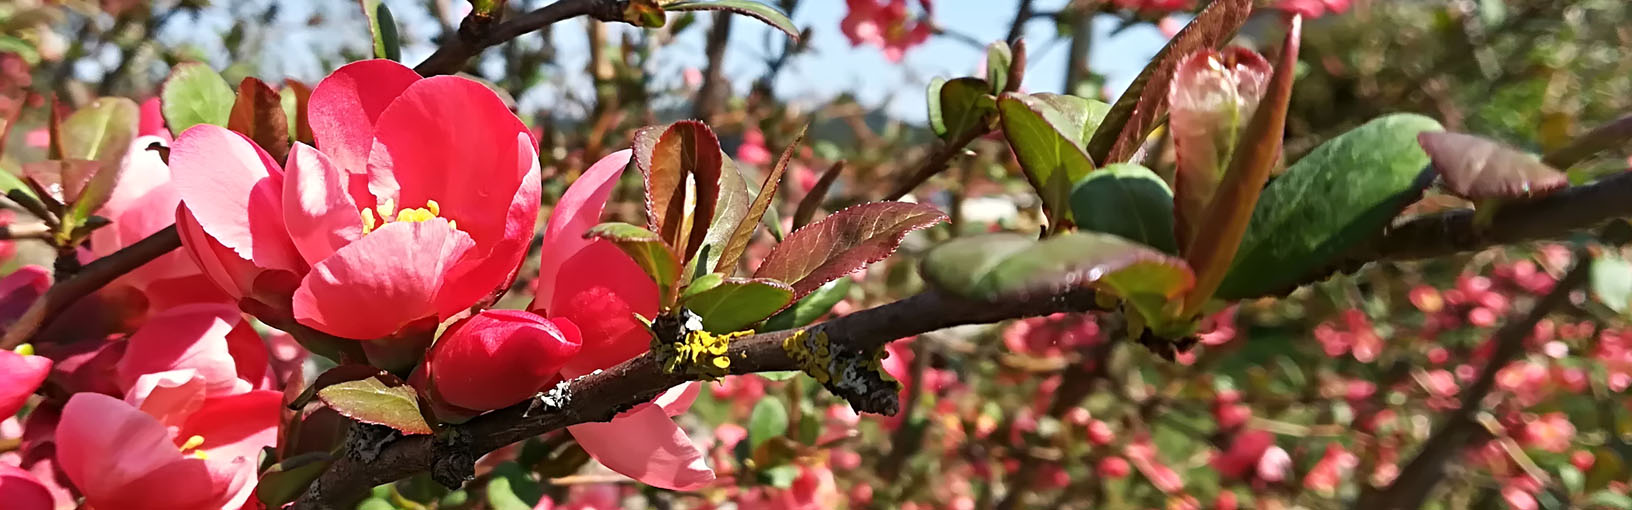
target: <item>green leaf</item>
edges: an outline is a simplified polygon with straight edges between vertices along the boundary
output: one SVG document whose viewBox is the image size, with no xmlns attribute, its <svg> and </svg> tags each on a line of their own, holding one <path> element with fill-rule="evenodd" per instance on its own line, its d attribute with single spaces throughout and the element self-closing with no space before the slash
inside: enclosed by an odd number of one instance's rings
<svg viewBox="0 0 1632 510">
<path fill-rule="evenodd" d="M 748 430 L 748 438 L 750 449 L 756 449 L 771 438 L 781 436 L 786 433 L 789 425 L 789 419 L 787 410 L 781 401 L 775 398 L 763 398 L 753 408 L 749 417 Z"/>
<path fill-rule="evenodd" d="M 1572 465 L 1564 465 L 1559 468 L 1558 473 L 1562 484 L 1571 495 L 1579 495 L 1584 491 L 1585 481 L 1584 473 Z"/>
<path fill-rule="evenodd" d="M 1065 120 L 1052 106 L 1028 95 L 1006 92 L 998 102 L 1004 134 L 1028 180 L 1044 201 L 1044 211 L 1062 211 L 1067 209 L 1060 201 L 1069 194 L 1069 189 L 1060 189 L 1056 182 L 1072 183 L 1086 176 L 1095 168 L 1093 163 L 1075 139 L 1079 126 L 1056 124 Z M 1063 177 L 1055 178 L 1057 172 Z"/>
<path fill-rule="evenodd" d="M 947 216 L 931 206 L 900 202 L 879 202 L 859 205 L 842 210 L 793 232 L 781 243 L 776 246 L 754 273 L 754 278 L 769 278 L 791 284 L 797 298 L 809 294 L 821 285 L 859 270 L 890 255 L 908 233 L 942 222 Z"/>
<path fill-rule="evenodd" d="M 989 130 L 992 116 L 996 114 L 996 105 L 991 95 L 989 85 L 982 79 L 965 77 L 946 81 L 933 91 L 938 97 L 930 103 L 932 124 L 939 124 L 942 128 L 936 133 L 944 139 L 950 140 L 967 136 L 972 133 L 983 133 Z"/>
<path fill-rule="evenodd" d="M 672 2 L 667 2 L 662 6 L 665 11 L 696 11 L 711 10 L 726 11 L 755 18 L 781 31 L 796 41 L 800 38 L 799 31 L 785 13 L 774 7 L 758 2 L 747 0 L 683 0 Z"/>
<path fill-rule="evenodd" d="M 786 464 L 765 469 L 760 472 L 765 483 L 770 486 L 782 489 L 788 489 L 798 477 L 800 472 L 799 466 L 790 464 Z"/>
<path fill-rule="evenodd" d="M 680 298 L 682 302 L 689 299 L 695 295 L 714 288 L 724 282 L 725 278 L 721 273 L 709 273 L 693 279 L 685 288 Z"/>
<path fill-rule="evenodd" d="M 175 66 L 162 87 L 161 98 L 161 110 L 172 133 L 178 136 L 194 125 L 203 124 L 226 126 L 236 97 L 232 89 L 214 70 L 201 63 L 184 63 Z"/>
<path fill-rule="evenodd" d="M 719 190 L 719 194 L 714 214 L 697 255 L 687 261 L 684 275 L 697 275 L 719 265 L 725 247 L 732 239 L 737 227 L 748 214 L 749 207 L 754 198 L 740 172 L 733 161 L 722 152 L 722 161 Z"/>
<path fill-rule="evenodd" d="M 121 98 L 101 98 L 75 112 L 62 122 L 60 134 L 65 158 L 69 158 L 61 175 L 64 197 L 71 204 L 60 226 L 59 234 L 67 235 L 86 223 L 109 199 L 117 186 L 123 169 L 122 161 L 137 133 L 140 109 L 132 100 Z M 93 164 L 80 164 L 72 160 L 90 160 Z"/>
<path fill-rule="evenodd" d="M 373 47 L 373 54 L 375 58 L 389 59 L 395 61 L 401 61 L 400 48 L 400 43 L 395 22 L 390 10 L 381 0 L 358 0 L 369 22 Z"/>
<path fill-rule="evenodd" d="M 1169 86 L 1180 61 L 1186 56 L 1202 49 L 1215 48 L 1228 41 L 1245 22 L 1252 10 L 1252 0 L 1216 0 L 1201 11 L 1157 53 L 1117 100 L 1106 116 L 1101 128 L 1095 131 L 1085 148 L 1094 161 L 1102 163 L 1126 161 L 1143 143 L 1160 115 L 1166 110 Z"/>
<path fill-rule="evenodd" d="M 769 381 L 778 382 L 792 379 L 803 373 L 803 372 L 795 370 L 793 371 L 783 371 L 761 372 L 755 374 Z"/>
<path fill-rule="evenodd" d="M 381 375 L 365 379 L 343 382 L 329 386 L 317 392 L 317 398 L 342 415 L 360 422 L 388 426 L 406 435 L 429 434 L 433 431 L 420 412 L 418 397 L 414 389 L 393 376 Z"/>
<path fill-rule="evenodd" d="M 933 132 L 940 138 L 946 138 L 947 130 L 942 116 L 941 95 L 941 90 L 948 80 L 941 77 L 934 77 L 929 84 L 926 93 L 928 119 Z"/>
<path fill-rule="evenodd" d="M 640 266 L 659 288 L 661 303 L 672 303 L 674 290 L 680 278 L 680 265 L 677 257 L 658 235 L 640 227 L 624 223 L 603 223 L 591 228 L 585 235 L 586 238 L 597 238 L 609 241 L 616 245 L 636 263 Z"/>
<path fill-rule="evenodd" d="M 1426 132 L 1418 135 L 1419 142 L 1443 180 L 1446 189 L 1457 196 L 1476 201 L 1490 199 L 1523 199 L 1546 194 L 1569 185 L 1567 175 L 1540 161 L 1537 157 L 1497 142 L 1473 135 L 1447 132 Z"/>
<path fill-rule="evenodd" d="M 291 140 L 311 145 L 315 144 L 314 138 L 307 115 L 307 107 L 312 90 L 304 84 L 292 79 L 286 79 L 284 82 L 285 86 L 280 93 L 285 116 L 289 123 L 289 136 Z"/>
<path fill-rule="evenodd" d="M 1441 130 L 1439 122 L 1413 113 L 1383 116 L 1322 144 L 1292 166 L 1263 190 L 1229 272 L 1216 292 L 1216 297 L 1228 300 L 1256 297 L 1279 291 L 1300 282 L 1337 256 L 1377 234 L 1405 207 L 1415 201 L 1427 184 L 1420 177 L 1429 159 L 1415 141 L 1420 132 Z"/>
<path fill-rule="evenodd" d="M 654 232 L 684 260 L 688 260 L 702 247 L 716 210 L 722 176 L 723 156 L 716 135 L 704 124 L 697 121 L 683 121 L 664 126 L 647 127 L 636 132 L 633 162 L 645 178 L 648 229 Z M 695 205 L 688 209 L 687 203 Z"/>
<path fill-rule="evenodd" d="M 1162 178 L 1143 166 L 1120 163 L 1107 166 L 1077 182 L 1070 199 L 1075 222 L 1080 229 L 1112 234 L 1148 245 L 1170 254 L 1178 254 L 1174 233 L 1173 198 L 1172 192 Z"/>
<path fill-rule="evenodd" d="M 307 488 L 332 462 L 331 456 L 326 452 L 312 452 L 294 457 L 274 465 L 262 474 L 254 490 L 257 498 L 270 508 L 278 508 L 297 499 Z"/>
<path fill-rule="evenodd" d="M 744 329 L 769 317 L 793 301 L 793 289 L 786 284 L 772 279 L 754 279 L 728 278 L 711 289 L 699 292 L 686 300 L 684 306 L 702 317 L 704 330 L 716 333 L 726 333 Z"/>
<path fill-rule="evenodd" d="M 1596 509 L 1632 510 L 1632 496 L 1607 490 L 1603 490 L 1595 493 L 1586 499 L 1585 508 Z"/>
<path fill-rule="evenodd" d="M 986 73 L 986 81 L 990 86 L 988 93 L 994 96 L 1003 92 L 1008 85 L 1008 79 L 1011 67 L 1014 61 L 1014 54 L 1010 47 L 1005 42 L 999 41 L 990 44 L 987 48 Z"/>
<path fill-rule="evenodd" d="M 496 477 L 489 481 L 486 489 L 487 501 L 489 507 L 495 510 L 531 510 L 533 506 L 528 504 L 516 495 L 512 487 L 512 481 L 505 477 Z"/>
<path fill-rule="evenodd" d="M 802 130 L 792 143 L 786 148 L 767 175 L 752 204 L 738 222 L 724 247 L 714 271 L 722 273 L 734 273 L 737 262 L 745 251 L 757 227 L 764 217 L 777 193 L 783 176 L 796 150 L 805 136 Z"/>
<path fill-rule="evenodd" d="M 767 320 L 762 327 L 762 331 L 774 331 L 785 330 L 810 324 L 829 312 L 834 306 L 848 295 L 851 285 L 850 278 L 840 278 L 825 284 L 802 298 L 796 303 Z"/>
<path fill-rule="evenodd" d="M 1632 317 L 1632 264 L 1623 258 L 1606 255 L 1594 260 L 1591 267 L 1592 275 L 1591 288 L 1595 299 L 1612 310 L 1625 316 Z"/>
<path fill-rule="evenodd" d="M 229 114 L 228 128 L 244 135 L 267 152 L 276 161 L 284 161 L 290 149 L 290 123 L 284 111 L 284 99 L 278 92 L 265 83 L 253 77 L 246 77 L 240 83 L 237 98 Z"/>
<path fill-rule="evenodd" d="M 1091 286 L 1127 299 L 1172 298 L 1188 290 L 1194 284 L 1194 276 L 1184 261 L 1143 245 L 1113 235 L 1076 231 L 1036 242 L 1015 234 L 998 234 L 961 238 L 934 248 L 925 256 L 922 271 L 925 280 L 936 288 L 966 297 L 986 301 L 996 301 L 1054 294 L 1079 286 Z"/>
<path fill-rule="evenodd" d="M 316 395 L 317 391 L 339 383 L 360 380 L 383 375 L 389 375 L 376 367 L 360 364 L 342 364 L 328 369 L 320 374 L 298 395 L 286 406 L 292 410 L 304 408 Z"/>
</svg>

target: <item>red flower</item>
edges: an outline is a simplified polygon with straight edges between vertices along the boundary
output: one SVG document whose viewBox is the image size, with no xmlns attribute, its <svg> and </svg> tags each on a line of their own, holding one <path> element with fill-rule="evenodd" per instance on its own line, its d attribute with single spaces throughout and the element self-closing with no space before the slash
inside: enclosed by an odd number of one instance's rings
<svg viewBox="0 0 1632 510">
<path fill-rule="evenodd" d="M 482 411 L 506 407 L 533 396 L 558 373 L 567 360 L 578 353 L 581 341 L 576 327 L 564 320 L 552 321 L 528 312 L 516 310 L 487 310 L 449 326 L 431 350 L 427 359 L 432 390 L 443 402 L 469 410 Z"/>
<path fill-rule="evenodd" d="M 55 503 L 50 490 L 29 472 L 12 465 L 0 463 L 0 501 L 6 502 L 7 508 L 15 510 L 51 510 L 55 508 Z"/>
<path fill-rule="evenodd" d="M 537 153 L 530 132 L 489 88 L 468 79 L 446 76 L 422 79 L 410 69 L 385 59 L 350 63 L 323 80 L 312 93 L 308 114 L 320 150 L 298 143 L 291 149 L 286 172 L 245 137 L 216 126 L 199 125 L 178 136 L 172 150 L 171 165 L 183 204 L 176 215 L 184 244 L 217 284 L 263 319 L 275 322 L 291 320 L 343 338 L 373 339 L 391 336 L 410 326 L 445 320 L 506 288 L 527 249 L 540 201 Z"/>
<path fill-rule="evenodd" d="M 849 11 L 841 23 L 841 30 L 850 40 L 853 46 L 869 44 L 883 48 L 885 57 L 892 62 L 899 62 L 908 49 L 924 43 L 934 31 L 933 24 L 928 18 L 932 11 L 930 0 L 919 0 L 925 12 L 922 17 L 909 20 L 907 0 L 847 0 Z"/>
<path fill-rule="evenodd" d="M 0 349 L 0 420 L 13 416 L 20 410 L 28 399 L 39 387 L 50 372 L 52 361 L 45 357 L 22 353 Z"/>
</svg>

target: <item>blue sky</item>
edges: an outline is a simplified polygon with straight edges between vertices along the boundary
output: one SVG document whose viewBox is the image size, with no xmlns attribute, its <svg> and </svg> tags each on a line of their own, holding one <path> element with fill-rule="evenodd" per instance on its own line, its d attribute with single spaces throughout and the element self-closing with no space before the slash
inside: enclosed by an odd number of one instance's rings
<svg viewBox="0 0 1632 510">
<path fill-rule="evenodd" d="M 913 123 L 924 123 L 924 89 L 931 78 L 971 75 L 982 60 L 983 50 L 949 37 L 936 37 L 907 53 L 902 63 L 890 63 L 876 46 L 852 47 L 838 28 L 847 10 L 844 0 L 803 0 L 792 16 L 796 25 L 813 28 L 811 51 L 792 60 L 774 85 L 778 95 L 796 104 L 815 105 L 842 93 L 853 93 L 865 106 L 884 106 L 891 115 Z M 301 53 L 334 53 L 341 48 L 362 49 L 367 43 L 367 30 L 356 3 L 348 0 L 278 2 L 279 14 L 270 25 L 252 27 L 251 38 L 260 37 L 272 54 L 257 73 L 273 79 L 289 76 L 313 82 L 328 71 Z M 1141 25 L 1106 38 L 1118 21 L 1102 15 L 1097 21 L 1091 60 L 1093 69 L 1109 77 L 1111 88 L 1119 92 L 1166 40 L 1153 26 Z M 588 78 L 581 72 L 588 57 L 582 19 L 558 23 L 554 35 L 563 74 L 552 77 L 556 86 L 521 99 L 524 109 L 571 109 L 563 96 L 589 97 Z M 935 16 L 941 26 L 986 42 L 1004 37 L 1019 0 L 937 0 Z M 765 72 L 764 56 L 778 50 L 784 39 L 753 19 L 738 18 L 726 58 L 726 72 L 740 93 Z M 1067 46 L 1050 21 L 1036 20 L 1028 24 L 1024 33 L 1032 52 L 1025 85 L 1026 90 L 1062 92 Z M 218 68 L 227 64 L 225 48 L 209 46 L 210 34 L 226 32 L 233 17 L 251 16 L 264 10 L 268 0 L 252 0 L 211 7 L 200 19 L 175 20 L 163 38 L 168 42 L 197 41 Z M 403 61 L 418 63 L 434 49 L 428 42 L 441 28 L 423 9 L 424 0 L 384 0 L 396 13 L 405 42 Z M 704 67 L 703 37 L 706 30 L 700 26 L 689 29 L 673 44 L 662 51 L 648 70 L 659 83 L 679 83 L 686 68 Z M 1069 0 L 1036 0 L 1036 11 L 1055 11 Z M 315 12 L 324 18 L 322 26 L 307 26 L 307 19 Z M 536 6 L 545 2 L 511 0 Z"/>
</svg>

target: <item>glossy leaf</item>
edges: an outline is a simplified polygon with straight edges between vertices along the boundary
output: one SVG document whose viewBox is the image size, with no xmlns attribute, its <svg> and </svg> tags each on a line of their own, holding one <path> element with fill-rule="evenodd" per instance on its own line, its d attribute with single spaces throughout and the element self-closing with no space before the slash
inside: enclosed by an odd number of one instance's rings
<svg viewBox="0 0 1632 510">
<path fill-rule="evenodd" d="M 1169 84 L 1181 58 L 1203 49 L 1215 48 L 1228 41 L 1245 22 L 1252 9 L 1253 0 L 1215 0 L 1199 13 L 1157 53 L 1117 100 L 1106 116 L 1101 128 L 1096 130 L 1086 148 L 1093 161 L 1105 163 L 1126 161 L 1139 147 L 1167 106 L 1166 101 Z"/>
<path fill-rule="evenodd" d="M 850 278 L 840 278 L 825 284 L 802 298 L 791 306 L 768 319 L 762 327 L 761 331 L 774 331 L 785 330 L 808 325 L 830 312 L 835 305 L 847 296 L 852 285 Z"/>
<path fill-rule="evenodd" d="M 725 277 L 718 273 L 709 273 L 697 277 L 687 284 L 680 298 L 682 302 L 699 293 L 715 288 L 725 281 Z"/>
<path fill-rule="evenodd" d="M 1250 298 L 1284 290 L 1299 282 L 1340 254 L 1379 233 L 1402 209 L 1417 199 L 1428 183 L 1419 178 L 1429 159 L 1415 141 L 1418 133 L 1441 130 L 1438 121 L 1415 114 L 1396 114 L 1378 118 L 1321 145 L 1287 169 L 1285 173 L 1265 188 L 1255 209 L 1247 233 L 1236 254 L 1231 271 L 1219 287 L 1216 297 L 1227 300 Z"/>
<path fill-rule="evenodd" d="M 947 129 L 943 118 L 940 91 L 949 80 L 942 77 L 934 77 L 930 82 L 926 90 L 927 112 L 928 120 L 932 131 L 937 137 L 946 138 Z"/>
<path fill-rule="evenodd" d="M 1442 179 L 1447 190 L 1456 195 L 1470 200 L 1503 199 L 1521 199 L 1548 194 L 1569 184 L 1567 175 L 1547 165 L 1534 156 L 1491 140 L 1468 134 L 1445 132 L 1426 132 L 1418 135 L 1418 142 L 1429 157 Z"/>
<path fill-rule="evenodd" d="M 141 107 L 131 100 L 117 97 L 105 97 L 97 99 L 63 119 L 58 134 L 64 159 L 93 160 L 103 167 L 118 167 L 137 135 Z"/>
<path fill-rule="evenodd" d="M 321 373 L 298 395 L 286 404 L 289 409 L 296 410 L 303 408 L 315 397 L 318 390 L 343 382 L 354 381 L 388 374 L 376 367 L 360 364 L 340 364 Z"/>
<path fill-rule="evenodd" d="M 1184 261 L 1133 241 L 1102 233 L 1074 232 L 1035 242 L 1016 234 L 1000 234 L 963 238 L 938 246 L 927 254 L 921 267 L 925 280 L 937 288 L 965 297 L 987 301 L 996 301 L 1054 294 L 1079 286 L 1091 286 L 1127 299 L 1173 298 L 1190 289 L 1195 278 Z"/>
<path fill-rule="evenodd" d="M 1015 54 L 1006 43 L 999 41 L 991 43 L 987 47 L 986 72 L 986 82 L 990 86 L 988 93 L 994 95 L 999 94 L 1007 90 L 1010 70 L 1015 60 Z"/>
<path fill-rule="evenodd" d="M 656 234 L 637 226 L 624 223 L 604 223 L 591 228 L 585 235 L 586 238 L 596 238 L 606 240 L 616 245 L 636 263 L 658 286 L 662 303 L 672 303 L 674 298 L 674 289 L 680 278 L 680 264 L 677 256 Z"/>
<path fill-rule="evenodd" d="M 802 297 L 828 282 L 859 270 L 893 253 L 907 233 L 945 221 L 947 215 L 929 206 L 900 202 L 879 202 L 859 205 L 839 211 L 792 233 L 769 254 L 754 274 L 754 278 L 770 278 L 790 284 L 795 291 L 795 298 Z"/>
<path fill-rule="evenodd" d="M 1293 14 L 1289 19 L 1285 38 L 1272 75 L 1258 107 L 1237 141 L 1228 166 L 1186 246 L 1185 257 L 1197 275 L 1196 287 L 1185 299 L 1182 316 L 1188 317 L 1200 312 L 1227 274 L 1244 237 L 1265 184 L 1280 161 L 1286 118 L 1290 102 L 1301 40 L 1302 17 Z"/>
<path fill-rule="evenodd" d="M 289 122 L 283 108 L 283 99 L 278 92 L 265 83 L 252 77 L 247 77 L 240 83 L 237 98 L 229 114 L 228 128 L 244 135 L 267 152 L 276 161 L 283 161 L 290 149 Z"/>
<path fill-rule="evenodd" d="M 360 5 L 369 23 L 371 34 L 373 54 L 375 58 L 389 59 L 395 61 L 401 61 L 400 43 L 395 22 L 390 10 L 381 0 L 359 0 Z"/>
<path fill-rule="evenodd" d="M 1112 234 L 1148 245 L 1170 254 L 1177 254 L 1178 250 L 1174 235 L 1174 196 L 1162 178 L 1143 166 L 1120 163 L 1107 166 L 1077 182 L 1071 196 L 1071 205 L 1075 224 L 1082 230 Z"/>
<path fill-rule="evenodd" d="M 1169 123 L 1177 162 L 1174 176 L 1175 200 L 1175 218 L 1180 246 L 1185 246 L 1194 235 L 1233 155 L 1240 137 L 1257 108 L 1272 71 L 1270 64 L 1260 55 L 1244 48 L 1232 47 L 1222 52 L 1206 50 L 1190 55 L 1179 66 L 1169 92 L 1170 116 Z"/>
<path fill-rule="evenodd" d="M 779 30 L 796 41 L 800 38 L 799 31 L 785 13 L 775 7 L 759 2 L 748 0 L 682 0 L 663 5 L 663 9 L 667 11 L 726 11 L 755 18 Z"/>
<path fill-rule="evenodd" d="M 710 268 L 720 267 L 717 272 L 726 268 L 720 261 L 726 246 L 730 242 L 738 227 L 748 215 L 749 209 L 755 197 L 751 192 L 747 183 L 731 158 L 722 154 L 722 161 L 719 196 L 714 214 L 697 255 L 687 261 L 684 275 L 694 277 L 701 273 L 707 273 Z M 735 262 L 728 269 L 735 270 Z"/>
<path fill-rule="evenodd" d="M 966 78 L 954 79 L 940 83 L 938 87 L 932 84 L 930 91 L 936 98 L 930 102 L 929 116 L 938 136 L 948 141 L 966 136 L 972 132 L 983 133 L 989 130 L 990 121 L 996 110 L 987 82 L 978 78 Z"/>
<path fill-rule="evenodd" d="M 1609 309 L 1624 316 L 1632 317 L 1632 263 L 1618 257 L 1604 256 L 1594 260 L 1591 269 L 1591 289 L 1595 298 Z"/>
<path fill-rule="evenodd" d="M 787 409 L 779 399 L 773 398 L 763 398 L 756 403 L 751 412 L 748 423 L 748 440 L 750 449 L 754 450 L 772 438 L 781 436 L 786 433 L 789 425 L 789 418 Z"/>
<path fill-rule="evenodd" d="M 793 301 L 793 289 L 786 284 L 775 280 L 730 278 L 709 289 L 692 295 L 684 302 L 684 306 L 702 317 L 704 330 L 717 333 L 726 333 L 745 329 L 773 315 Z"/>
<path fill-rule="evenodd" d="M 408 435 L 429 434 L 432 430 L 420 411 L 418 397 L 415 390 L 395 378 L 396 377 L 381 376 L 339 383 L 317 391 L 317 398 L 342 415 L 361 422 L 387 426 Z"/>
<path fill-rule="evenodd" d="M 634 162 L 646 180 L 648 229 L 659 234 L 664 241 L 686 260 L 701 247 L 715 210 L 719 194 L 723 158 L 717 138 L 705 124 L 695 121 L 681 121 L 669 125 L 644 128 L 636 133 Z"/>
<path fill-rule="evenodd" d="M 803 140 L 804 135 L 802 131 L 783 152 L 766 177 L 754 200 L 745 215 L 741 217 L 728 240 L 724 245 L 718 264 L 714 267 L 714 271 L 729 274 L 733 272 L 738 261 L 746 249 L 757 227 L 765 215 L 778 191 L 783 176 L 795 152 Z"/>
<path fill-rule="evenodd" d="M 1067 117 L 1047 112 L 1054 110 L 1051 106 L 1027 95 L 1006 92 L 998 102 L 1003 131 L 1026 177 L 1042 198 L 1045 211 L 1066 211 L 1066 204 L 1061 203 L 1069 193 L 1069 184 L 1083 178 L 1095 168 L 1092 161 L 1079 145 L 1075 135 L 1080 132 L 1078 126 L 1062 125 L 1050 121 L 1051 116 L 1057 123 Z"/>
<path fill-rule="evenodd" d="M 163 86 L 161 94 L 161 110 L 168 126 L 174 135 L 179 135 L 194 125 L 203 124 L 226 126 L 235 98 L 232 88 L 213 70 L 201 63 L 185 63 L 175 66 Z"/>
<path fill-rule="evenodd" d="M 311 452 L 275 464 L 260 475 L 259 480 L 254 489 L 256 497 L 264 504 L 272 508 L 279 508 L 297 499 L 324 471 L 332 462 L 331 456 L 325 452 Z"/>
</svg>

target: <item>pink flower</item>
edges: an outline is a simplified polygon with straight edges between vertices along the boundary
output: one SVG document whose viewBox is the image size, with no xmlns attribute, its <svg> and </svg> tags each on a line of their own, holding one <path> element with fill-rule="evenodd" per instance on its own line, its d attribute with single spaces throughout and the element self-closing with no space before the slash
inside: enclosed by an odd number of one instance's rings
<svg viewBox="0 0 1632 510">
<path fill-rule="evenodd" d="M 39 356 L 0 349 L 0 420 L 15 415 L 45 380 L 52 366 L 52 360 Z"/>
<path fill-rule="evenodd" d="M 292 320 L 342 338 L 371 339 L 422 332 L 506 289 L 525 253 L 536 218 L 540 194 L 536 149 L 528 130 L 492 91 L 475 81 L 449 76 L 422 79 L 410 69 L 385 59 L 348 64 L 320 82 L 311 96 L 308 114 L 320 150 L 298 143 L 289 152 L 288 173 L 245 137 L 216 126 L 198 125 L 177 137 L 170 160 L 183 205 L 176 214 L 184 245 L 217 284 L 251 312 L 273 323 Z"/>
<path fill-rule="evenodd" d="M 1282 0 L 1276 7 L 1289 12 L 1299 14 L 1306 18 L 1316 18 L 1324 15 L 1329 12 L 1333 14 L 1341 14 L 1350 8 L 1352 0 Z"/>
<path fill-rule="evenodd" d="M 1149 438 L 1140 438 L 1129 444 L 1124 452 L 1133 465 L 1159 490 L 1168 494 L 1175 494 L 1183 490 L 1183 481 L 1176 471 L 1162 463 L 1156 453 L 1154 445 Z"/>
<path fill-rule="evenodd" d="M 224 397 L 205 398 L 203 383 L 189 370 L 146 375 L 126 401 L 95 393 L 75 394 L 64 408 L 56 430 L 57 462 L 92 507 L 115 509 L 238 510 L 252 497 L 260 449 L 275 443 L 282 396 L 279 392 L 262 390 Z"/>
<path fill-rule="evenodd" d="M 1211 464 L 1222 477 L 1229 479 L 1245 479 L 1252 475 L 1267 451 L 1274 446 L 1274 437 L 1271 433 L 1259 430 L 1249 430 L 1236 435 L 1231 442 L 1227 451 L 1217 455 L 1212 459 Z"/>
<path fill-rule="evenodd" d="M 1560 412 L 1552 412 L 1538 418 L 1527 415 L 1523 430 L 1518 439 L 1525 445 L 1556 453 L 1561 453 L 1572 447 L 1571 443 L 1576 431 L 1568 416 Z"/>
<path fill-rule="evenodd" d="M 29 472 L 12 465 L 0 463 L 0 501 L 6 501 L 7 508 L 15 510 L 51 510 L 55 508 L 55 503 L 50 490 Z"/>
<path fill-rule="evenodd" d="M 1092 315 L 1056 313 L 1048 316 L 1023 319 L 1015 321 L 1003 330 L 1002 336 L 1005 346 L 1014 353 L 1042 357 L 1055 357 L 1070 353 L 1095 344 L 1101 341 L 1100 328 Z"/>
<path fill-rule="evenodd" d="M 539 276 L 530 310 L 543 316 L 565 318 L 578 328 L 584 343 L 578 355 L 567 361 L 561 373 L 569 378 L 614 366 L 649 350 L 650 334 L 636 316 L 654 317 L 659 307 L 657 286 L 626 254 L 606 241 L 583 239 L 584 232 L 600 222 L 601 211 L 631 158 L 633 151 L 625 150 L 611 154 L 594 164 L 563 193 L 545 228 Z M 584 450 L 609 468 L 647 484 L 675 490 L 696 490 L 714 481 L 714 472 L 706 465 L 704 454 L 670 418 L 687 411 L 699 392 L 698 384 L 685 384 L 658 397 L 654 402 L 638 405 L 605 423 L 586 423 L 568 427 Z"/>
<path fill-rule="evenodd" d="M 552 321 L 528 312 L 516 310 L 487 310 L 449 326 L 427 356 L 432 393 L 448 404 L 470 410 L 481 411 L 502 408 L 524 400 L 540 391 L 560 370 L 567 360 L 578 353 L 581 342 L 576 327 L 564 320 Z"/>
<path fill-rule="evenodd" d="M 194 304 L 177 307 L 158 314 L 125 341 L 124 355 L 116 364 L 116 381 L 122 391 L 129 392 L 141 378 L 149 374 L 185 369 L 195 371 L 209 397 L 239 394 L 255 388 L 270 388 L 276 385 L 269 377 L 268 349 L 241 313 L 231 306 L 211 304 Z"/>
<path fill-rule="evenodd" d="M 930 0 L 919 0 L 925 12 L 921 18 L 909 20 L 907 0 L 846 0 L 850 11 L 841 22 L 841 30 L 850 40 L 853 46 L 869 44 L 883 48 L 885 57 L 892 62 L 900 62 L 908 49 L 924 43 L 934 31 L 933 23 L 928 19 L 932 11 Z"/>
<path fill-rule="evenodd" d="M 1346 450 L 1339 443 L 1329 443 L 1323 456 L 1303 479 L 1305 488 L 1327 496 L 1335 494 L 1340 483 L 1347 478 L 1348 474 L 1358 463 L 1358 457 Z"/>
<path fill-rule="evenodd" d="M 1110 456 L 1101 460 L 1097 463 L 1096 470 L 1099 476 L 1109 479 L 1119 479 L 1127 476 L 1131 471 L 1129 463 L 1121 457 L 1117 456 Z"/>
<path fill-rule="evenodd" d="M 1285 480 L 1291 468 L 1292 461 L 1289 454 L 1283 449 L 1277 446 L 1271 446 L 1260 458 L 1256 466 L 1256 472 L 1258 479 L 1273 483 Z"/>
<path fill-rule="evenodd" d="M 763 166 L 771 164 L 773 156 L 770 151 L 766 148 L 763 133 L 758 129 L 749 129 L 744 133 L 742 142 L 737 151 L 737 161 L 752 166 Z"/>
</svg>

